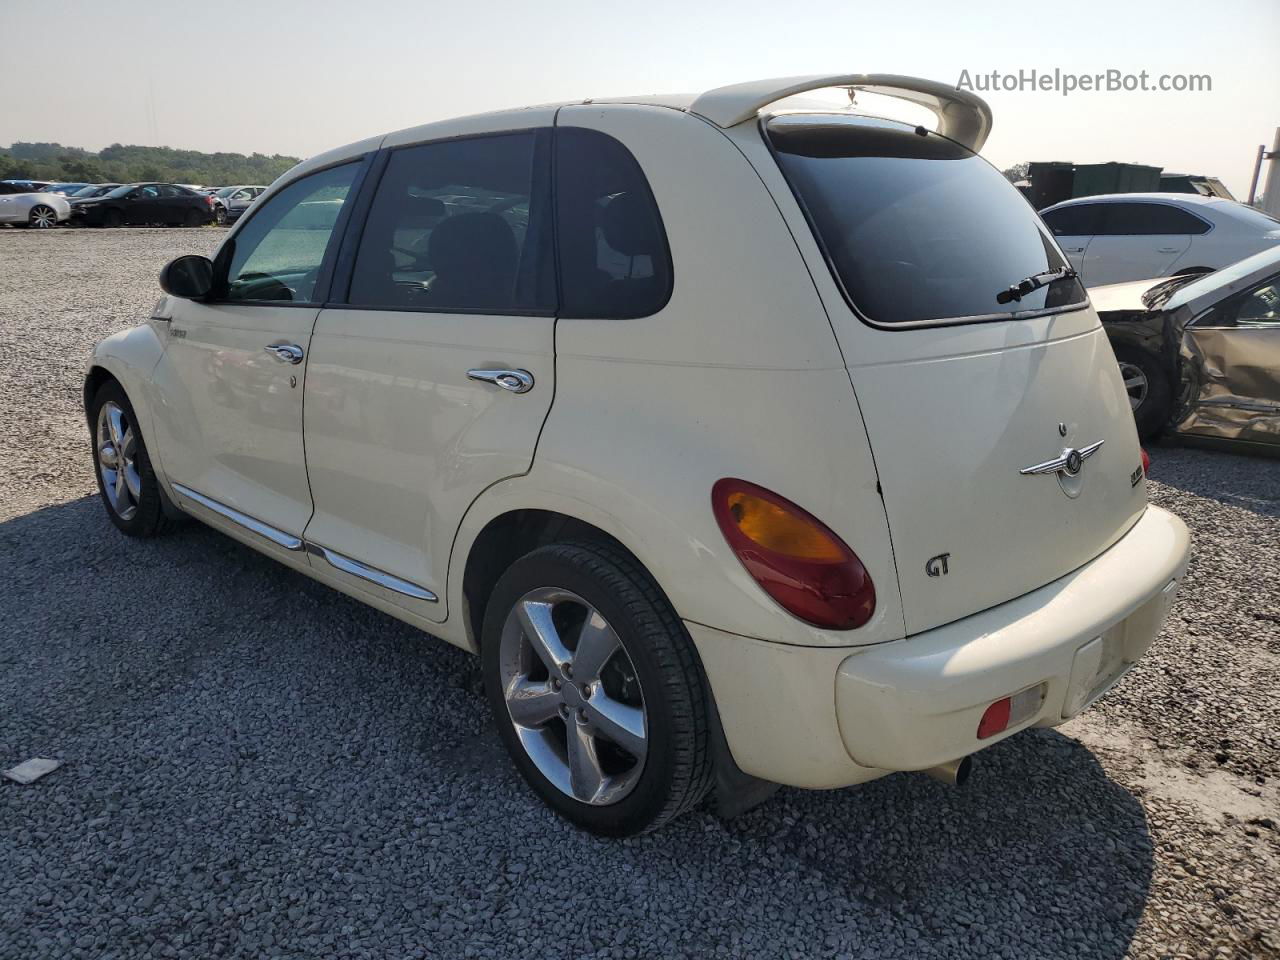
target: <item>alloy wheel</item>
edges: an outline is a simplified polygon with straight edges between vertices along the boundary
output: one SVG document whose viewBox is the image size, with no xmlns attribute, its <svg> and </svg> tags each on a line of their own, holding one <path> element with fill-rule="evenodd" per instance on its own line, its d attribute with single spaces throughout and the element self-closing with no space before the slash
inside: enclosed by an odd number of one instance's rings
<svg viewBox="0 0 1280 960">
<path fill-rule="evenodd" d="M 30 213 L 29 222 L 32 227 L 45 229 L 57 226 L 57 214 L 51 207 L 41 204 L 33 208 Z"/>
<path fill-rule="evenodd" d="M 500 642 L 499 669 L 504 700 L 520 744 L 542 775 L 563 793 L 583 803 L 600 806 L 618 802 L 632 792 L 640 778 L 648 751 L 648 717 L 636 670 L 621 640 L 600 612 L 580 596 L 558 587 L 540 587 L 524 595 L 513 607 L 504 624 Z"/>
<path fill-rule="evenodd" d="M 1120 360 L 1119 367 L 1132 410 L 1136 411 L 1146 399 L 1149 389 L 1149 383 L 1146 375 L 1139 366 Z"/>
<path fill-rule="evenodd" d="M 107 401 L 100 409 L 96 429 L 98 466 L 107 499 L 115 513 L 123 520 L 131 520 L 136 513 L 141 493 L 141 483 L 136 461 L 138 448 L 136 431 L 127 413 L 115 401 Z"/>
</svg>

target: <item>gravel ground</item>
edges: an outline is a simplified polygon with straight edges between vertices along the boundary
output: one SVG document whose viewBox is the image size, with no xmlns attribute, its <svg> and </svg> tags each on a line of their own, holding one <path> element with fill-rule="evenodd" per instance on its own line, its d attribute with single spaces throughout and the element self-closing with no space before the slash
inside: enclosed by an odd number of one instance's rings
<svg viewBox="0 0 1280 960">
<path fill-rule="evenodd" d="M 8 412 L 0 438 L 0 766 L 43 755 L 65 765 L 29 787 L 0 780 L 0 956 L 7 958 L 334 957 L 1280 957 L 1280 463 L 1179 449 L 1155 450 L 1153 498 L 1186 518 L 1196 537 L 1191 570 L 1168 627 L 1149 655 L 1096 710 L 1059 730 L 1027 732 L 982 753 L 971 786 L 956 791 L 911 774 L 840 792 L 783 791 L 764 806 L 730 823 L 698 811 L 657 834 L 629 841 L 596 840 L 561 823 L 526 790 L 503 757 L 466 655 L 295 574 L 196 524 L 158 541 L 131 542 L 114 531 L 96 497 L 80 404 L 80 370 L 94 340 L 143 318 L 157 294 L 156 271 L 172 255 L 213 250 L 219 230 L 0 231 L 0 401 Z"/>
</svg>

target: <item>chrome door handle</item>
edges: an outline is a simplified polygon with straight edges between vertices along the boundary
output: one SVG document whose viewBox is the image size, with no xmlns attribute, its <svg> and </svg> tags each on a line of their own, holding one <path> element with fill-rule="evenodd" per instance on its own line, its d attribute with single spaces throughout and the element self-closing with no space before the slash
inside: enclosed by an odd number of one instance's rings
<svg viewBox="0 0 1280 960">
<path fill-rule="evenodd" d="M 519 369 L 472 369 L 467 372 L 468 379 L 492 383 L 507 391 L 518 394 L 528 393 L 534 387 L 534 378 L 527 370 Z"/>
<path fill-rule="evenodd" d="M 1178 252 L 1179 248 L 1177 247 L 1162 247 L 1158 248 L 1158 252 L 1163 253 L 1174 253 Z"/>
<path fill-rule="evenodd" d="M 1081 247 L 1071 247 L 1069 248 L 1064 248 L 1064 251 L 1070 253 L 1083 253 L 1085 248 Z"/>
<path fill-rule="evenodd" d="M 295 344 L 272 344 L 264 347 L 264 350 L 272 354 L 277 361 L 298 364 L 302 362 L 304 355 L 303 349 Z"/>
</svg>

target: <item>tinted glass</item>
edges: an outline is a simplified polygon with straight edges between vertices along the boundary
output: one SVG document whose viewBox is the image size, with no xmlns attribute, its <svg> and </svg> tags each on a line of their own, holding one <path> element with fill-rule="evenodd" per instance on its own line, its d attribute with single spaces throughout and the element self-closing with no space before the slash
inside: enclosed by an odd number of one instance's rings
<svg viewBox="0 0 1280 960">
<path fill-rule="evenodd" d="M 1061 208 L 1044 213 L 1041 217 L 1055 236 L 1086 236 L 1096 234 L 1100 220 L 1100 204 L 1080 204 Z"/>
<path fill-rule="evenodd" d="M 1144 235 L 1199 234 L 1206 232 L 1209 228 L 1208 224 L 1196 217 L 1172 205 L 1157 203 L 1118 202 L 1105 204 L 1102 224 L 1099 233 L 1106 235 Z"/>
<path fill-rule="evenodd" d="M 390 307 L 420 311 L 480 311 L 494 313 L 552 310 L 555 302 L 547 224 L 548 195 L 546 174 L 537 175 L 537 134 L 530 131 L 447 141 L 399 149 L 392 154 L 378 186 L 364 229 L 354 266 L 348 300 L 352 305 Z"/>
<path fill-rule="evenodd" d="M 807 214 L 828 259 L 852 304 L 873 322 L 892 324 L 989 317 L 995 319 L 1014 313 L 1062 307 L 1086 300 L 1083 290 L 1075 279 L 1059 280 L 1007 304 L 997 303 L 997 294 L 1027 277 L 1064 267 L 1065 262 L 1030 206 L 1001 173 L 966 148 L 937 135 L 902 124 L 859 117 L 809 117 L 780 117 L 769 122 L 768 133 L 782 169 Z"/>
<path fill-rule="evenodd" d="M 346 198 L 358 171 L 358 163 L 349 163 L 304 177 L 280 191 L 255 212 L 219 255 L 219 291 L 224 299 L 233 301 L 254 300 L 313 302 L 317 280 Z"/>
<path fill-rule="evenodd" d="M 662 221 L 648 184 L 635 158 L 619 141 L 596 131 L 569 127 L 556 129 L 557 216 L 561 279 L 561 315 L 569 317 L 620 318 L 647 316 L 663 308 L 670 296 L 672 284 L 671 260 Z"/>
</svg>

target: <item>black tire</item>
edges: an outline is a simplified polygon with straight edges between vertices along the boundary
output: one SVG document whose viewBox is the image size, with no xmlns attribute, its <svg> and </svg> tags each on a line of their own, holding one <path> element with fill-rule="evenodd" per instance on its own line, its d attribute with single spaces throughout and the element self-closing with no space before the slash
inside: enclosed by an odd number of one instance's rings
<svg viewBox="0 0 1280 960">
<path fill-rule="evenodd" d="M 548 806 L 579 827 L 601 836 L 628 836 L 655 829 L 697 805 L 709 791 L 713 776 L 709 695 L 701 666 L 687 631 L 656 583 L 636 561 L 610 545 L 593 542 L 568 542 L 544 546 L 517 560 L 500 578 L 491 595 L 484 617 L 481 655 L 485 689 L 491 710 L 509 754 L 526 781 Z M 620 639 L 643 692 L 648 750 L 642 771 L 630 793 L 608 805 L 591 805 L 562 792 L 536 767 L 519 740 L 506 705 L 500 677 L 500 642 L 506 618 L 520 598 L 542 586 L 570 590 L 599 610 Z"/>
<path fill-rule="evenodd" d="M 164 508 L 164 495 L 155 476 L 133 408 L 123 388 L 115 380 L 109 380 L 98 389 L 89 406 L 88 415 L 95 475 L 103 505 L 111 521 L 122 532 L 131 537 L 150 537 L 166 532 L 173 525 Z M 125 518 L 114 508 L 105 486 L 103 473 L 98 460 L 97 428 L 100 410 L 109 402 L 113 402 L 122 409 L 129 424 L 136 432 L 136 451 L 134 461 L 138 474 L 140 491 L 135 511 L 131 517 Z"/>
<path fill-rule="evenodd" d="M 1173 390 L 1166 372 L 1158 357 L 1154 354 L 1135 346 L 1120 344 L 1114 346 L 1114 351 L 1122 372 L 1139 372 L 1146 381 L 1146 388 L 1139 405 L 1132 410 L 1140 439 L 1147 440 L 1157 437 L 1169 421 L 1172 413 Z"/>
<path fill-rule="evenodd" d="M 225 226 L 228 222 L 226 209 L 218 205 L 215 210 L 214 215 L 214 223 L 219 226 Z"/>
</svg>

